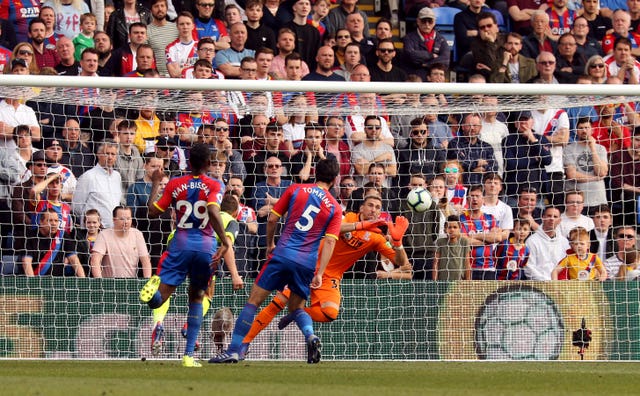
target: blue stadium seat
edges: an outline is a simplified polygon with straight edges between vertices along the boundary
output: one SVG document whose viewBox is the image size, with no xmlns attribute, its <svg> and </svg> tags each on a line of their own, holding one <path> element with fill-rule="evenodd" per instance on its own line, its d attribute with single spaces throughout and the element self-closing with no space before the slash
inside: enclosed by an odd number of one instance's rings
<svg viewBox="0 0 640 396">
<path fill-rule="evenodd" d="M 433 9 L 436 19 L 436 28 L 439 32 L 445 36 L 450 47 L 453 48 L 454 40 L 455 36 L 454 31 L 454 18 L 457 13 L 461 12 L 461 10 L 456 8 L 450 7 L 437 7 Z"/>
</svg>

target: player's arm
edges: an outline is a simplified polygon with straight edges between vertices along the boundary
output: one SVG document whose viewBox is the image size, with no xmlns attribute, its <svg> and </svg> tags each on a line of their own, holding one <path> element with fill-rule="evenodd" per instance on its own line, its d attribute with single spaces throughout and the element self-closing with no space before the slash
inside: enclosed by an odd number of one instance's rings
<svg viewBox="0 0 640 396">
<path fill-rule="evenodd" d="M 322 277 L 332 255 L 335 247 L 336 241 L 335 237 L 327 235 L 324 239 L 324 244 L 321 253 L 320 261 L 315 275 L 314 276 L 311 284 L 311 288 L 319 288 L 322 284 Z"/>
<path fill-rule="evenodd" d="M 272 211 L 269 215 L 267 223 L 266 238 L 267 254 L 271 253 L 275 247 L 275 236 L 276 226 L 280 218 L 281 217 Z"/>
<path fill-rule="evenodd" d="M 343 222 L 340 227 L 340 234 L 343 234 L 349 232 L 366 230 L 371 231 L 378 233 L 382 233 L 379 227 L 387 224 L 384 220 L 376 220 L 374 221 L 370 221 L 348 222 Z"/>
<path fill-rule="evenodd" d="M 229 248 L 225 253 L 223 257 L 226 266 L 231 276 L 232 280 L 233 289 L 238 290 L 244 287 L 244 283 L 241 276 L 239 274 L 237 269 L 237 265 L 235 259 L 235 252 L 233 248 Z M 233 246 L 234 240 L 228 235 L 225 236 L 228 241 L 230 246 Z"/>
<path fill-rule="evenodd" d="M 224 229 L 222 220 L 220 216 L 220 210 L 218 205 L 214 203 L 208 203 L 207 209 L 209 216 L 209 220 L 220 241 L 221 241 L 221 245 L 216 252 L 213 258 L 214 263 L 219 261 L 231 247 L 229 241 L 227 237 Z"/>
</svg>

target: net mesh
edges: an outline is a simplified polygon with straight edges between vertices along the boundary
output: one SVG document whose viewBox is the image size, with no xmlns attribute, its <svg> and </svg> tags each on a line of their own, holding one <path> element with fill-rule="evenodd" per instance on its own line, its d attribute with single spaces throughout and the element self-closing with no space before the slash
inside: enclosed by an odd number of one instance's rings
<svg viewBox="0 0 640 396">
<path fill-rule="evenodd" d="M 635 194 L 620 194 L 624 183 L 633 183 L 635 176 L 633 133 L 640 95 L 573 95 L 571 89 L 562 85 L 563 95 L 499 94 L 438 94 L 424 84 L 421 93 L 351 93 L 258 91 L 162 89 L 43 87 L 0 87 L 0 96 L 28 103 L 41 123 L 43 140 L 32 145 L 45 148 L 54 137 L 64 144 L 67 136 L 61 134 L 66 117 L 78 118 L 85 136 L 96 136 L 82 121 L 93 108 L 115 108 L 119 119 L 137 119 L 140 109 L 152 109 L 161 121 L 175 121 L 180 113 L 194 115 L 203 110 L 230 115 L 230 142 L 245 173 L 238 172 L 230 158 L 224 178 L 237 174 L 244 180 L 245 195 L 241 201 L 249 207 L 238 215 L 239 231 L 234 247 L 238 268 L 250 286 L 264 260 L 265 196 L 260 196 L 264 156 L 258 161 L 246 155 L 242 137 L 255 139 L 250 124 L 242 121 L 262 113 L 284 122 L 284 138 L 292 141 L 294 151 L 306 152 L 300 138 L 290 134 L 298 122 L 323 122 L 337 115 L 351 133 L 365 134 L 366 115 L 382 116 L 393 138 L 392 161 L 382 160 L 387 177 L 360 171 L 354 159 L 343 173 L 337 195 L 354 183 L 353 197 L 339 196 L 346 209 L 358 211 L 366 191 L 357 189 L 370 181 L 383 199 L 382 217 L 391 220 L 402 214 L 412 222 L 403 243 L 414 272 L 397 269 L 377 252 L 368 253 L 344 274 L 340 314 L 336 322 L 315 324 L 324 343 L 324 359 L 579 359 L 572 333 L 580 328 L 583 317 L 594 338 L 585 359 L 638 360 L 640 335 L 637 282 L 623 282 L 636 278 L 635 239 L 637 208 Z M 2 273 L 0 303 L 0 356 L 24 358 L 127 358 L 150 357 L 153 322 L 149 309 L 136 301 L 143 271 L 137 270 L 138 279 L 78 279 L 65 267 L 66 277 L 23 277 L 23 255 L 42 258 L 44 252 L 24 251 L 16 231 L 27 227 L 15 214 L 15 197 L 8 196 L 3 226 Z M 558 233 L 566 236 L 576 224 L 591 230 L 602 225 L 589 211 L 604 203 L 611 211 L 609 234 L 595 233 L 591 245 L 607 272 L 607 282 L 548 282 L 558 260 L 570 254 L 568 244 L 525 243 L 529 248 L 528 263 L 508 248 L 513 225 L 499 224 L 506 209 L 518 220 L 518 191 L 536 184 L 531 220 L 543 230 L 541 208 L 556 203 L 566 215 L 573 209 L 564 192 L 583 189 L 584 218 L 559 224 Z M 306 351 L 302 337 L 293 325 L 282 331 L 276 329 L 277 318 L 253 342 L 249 359 L 303 359 Z M 211 356 L 215 350 L 210 319 L 219 308 L 228 306 L 236 319 L 250 290 L 233 292 L 226 269 L 219 272 L 218 286 L 200 338 L 202 358 Z M 133 210 L 134 226 L 141 230 L 155 270 L 172 226 L 171 216 L 149 221 L 144 210 L 146 198 L 133 190 L 143 204 Z M 172 358 L 181 355 L 184 341 L 180 334 L 186 315 L 186 290 L 180 287 L 165 320 L 165 342 L 159 358 Z M 498 197 L 505 207 L 479 222 L 474 221 L 472 187 L 492 171 L 503 177 Z M 445 217 L 452 214 L 465 216 L 460 224 L 463 236 L 474 244 L 470 276 L 518 278 L 525 273 L 531 280 L 467 282 L 465 270 L 458 267 L 463 251 L 448 239 Z M 445 184 L 445 205 L 434 190 L 422 199 L 435 202 L 424 212 L 412 210 L 406 197 L 414 175 L 423 172 L 425 187 L 433 187 L 434 176 Z M 488 169 L 465 157 L 476 153 L 451 144 L 477 126 L 480 138 L 492 149 L 496 165 Z M 533 118 L 534 134 L 548 152 L 549 162 L 542 165 L 538 156 L 519 150 L 522 119 Z M 444 128 L 447 144 L 431 148 L 432 153 L 421 157 L 412 144 L 422 125 L 427 125 L 433 143 L 439 127 Z M 579 144 L 584 138 L 576 124 L 579 118 L 588 116 L 601 149 Z M 288 161 L 289 149 L 280 148 L 285 180 L 298 181 L 300 168 Z M 63 238 L 81 239 L 86 227 L 69 199 L 74 231 Z M 90 275 L 91 244 L 77 253 L 85 272 Z M 344 135 L 341 148 L 355 158 L 357 142 Z M 49 105 L 57 124 L 45 129 L 43 104 Z M 517 161 L 532 160 L 519 170 L 530 176 L 509 179 Z M 554 142 L 558 126 L 564 127 L 563 109 L 568 125 L 564 141 Z M 170 170 L 172 177 L 185 171 L 187 162 L 176 157 L 177 168 Z M 593 156 L 602 155 L 606 172 L 599 175 Z M 561 188 L 544 193 L 555 181 L 550 174 L 560 174 Z M 601 180 L 605 201 L 589 201 L 599 187 Z M 595 262 L 587 264 L 587 277 L 599 277 Z M 552 160 L 560 161 L 543 176 L 530 170 L 552 166 Z M 85 141 L 93 160 L 99 141 Z M 180 139 L 177 146 L 188 156 L 189 142 Z M 433 265 L 437 251 L 440 259 L 434 283 Z M 126 170 L 137 177 L 144 175 L 144 168 Z M 558 277 L 579 277 L 581 268 Z M 75 177 L 79 180 L 93 163 L 84 166 Z M 491 224 L 501 229 L 489 239 Z M 465 118 L 468 113 L 479 113 L 478 119 Z M 287 100 L 304 95 L 306 101 Z M 347 234 L 345 243 L 359 236 Z M 154 141 L 142 151 L 153 151 Z M 389 171 L 391 161 L 397 164 L 394 172 Z M 411 121 L 425 116 L 424 124 Z M 226 346 L 230 339 L 228 334 L 222 336 Z M 20 184 L 30 178 L 22 174 Z"/>
</svg>

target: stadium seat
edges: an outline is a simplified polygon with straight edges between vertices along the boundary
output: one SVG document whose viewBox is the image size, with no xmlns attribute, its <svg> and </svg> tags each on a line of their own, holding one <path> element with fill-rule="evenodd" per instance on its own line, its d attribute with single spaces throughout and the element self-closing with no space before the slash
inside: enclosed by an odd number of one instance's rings
<svg viewBox="0 0 640 396">
<path fill-rule="evenodd" d="M 436 19 L 436 28 L 439 32 L 445 36 L 450 47 L 453 48 L 455 35 L 454 30 L 454 18 L 457 13 L 461 12 L 461 10 L 456 8 L 450 7 L 437 7 L 433 9 Z"/>
</svg>

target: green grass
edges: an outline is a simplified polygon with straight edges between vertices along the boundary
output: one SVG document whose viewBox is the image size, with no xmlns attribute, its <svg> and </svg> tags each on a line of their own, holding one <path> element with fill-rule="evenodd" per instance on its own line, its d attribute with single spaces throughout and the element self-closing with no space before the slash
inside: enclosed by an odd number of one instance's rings
<svg viewBox="0 0 640 396">
<path fill-rule="evenodd" d="M 138 395 L 142 396 L 163 395 L 293 395 L 300 396 L 317 395 L 328 396 L 347 395 L 352 396 L 458 394 L 470 395 L 557 394 L 585 394 L 606 395 L 637 394 L 640 383 L 637 363 L 540 362 L 322 362 L 316 366 L 293 362 L 246 362 L 234 365 L 206 365 L 200 369 L 184 369 L 176 361 L 15 361 L 0 361 L 0 395 Z"/>
</svg>

